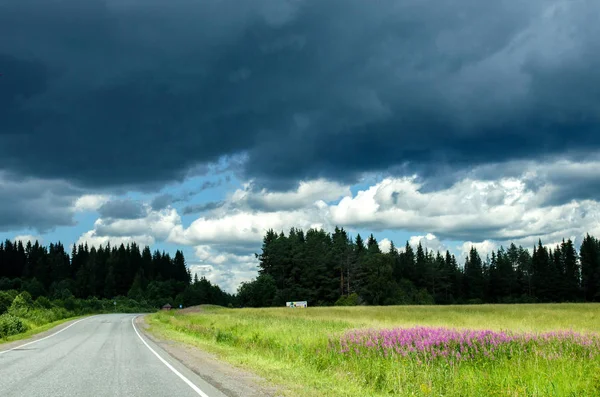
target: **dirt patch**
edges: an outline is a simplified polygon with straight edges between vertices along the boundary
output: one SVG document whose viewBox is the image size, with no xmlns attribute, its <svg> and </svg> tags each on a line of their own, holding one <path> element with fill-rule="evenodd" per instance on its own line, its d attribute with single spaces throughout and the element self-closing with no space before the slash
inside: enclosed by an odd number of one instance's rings
<svg viewBox="0 0 600 397">
<path fill-rule="evenodd" d="M 150 327 L 144 320 L 144 316 L 136 317 L 136 323 L 139 329 L 151 340 L 203 379 L 217 388 L 229 397 L 277 397 L 283 395 L 275 387 L 267 385 L 266 381 L 259 376 L 248 371 L 238 368 L 219 360 L 215 355 L 177 341 L 159 339 L 146 330 Z M 182 312 L 189 309 L 196 313 L 202 311 L 201 305 L 180 310 Z"/>
</svg>

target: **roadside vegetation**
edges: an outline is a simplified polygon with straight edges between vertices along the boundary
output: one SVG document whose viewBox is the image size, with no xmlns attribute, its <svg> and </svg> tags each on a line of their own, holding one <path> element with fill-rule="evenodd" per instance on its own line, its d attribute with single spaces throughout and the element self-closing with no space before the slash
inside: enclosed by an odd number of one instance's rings
<svg viewBox="0 0 600 397">
<path fill-rule="evenodd" d="M 166 304 L 188 306 L 202 303 L 231 304 L 233 297 L 205 279 L 194 278 L 193 282 L 181 251 L 177 251 L 173 257 L 157 250 L 153 254 L 148 246 L 142 249 L 135 243 L 126 245 L 90 247 L 86 244 L 74 245 L 69 254 L 60 242 L 46 247 L 36 242 L 7 241 L 0 242 L 0 343 L 25 337 L 43 331 L 70 319 L 84 315 L 117 312 L 152 312 Z"/>
<path fill-rule="evenodd" d="M 43 295 L 34 300 L 27 291 L 19 292 L 15 290 L 9 290 L 0 292 L 0 343 L 23 338 L 48 329 L 70 319 L 85 315 L 116 312 L 150 312 L 156 310 L 150 306 L 141 304 L 134 300 L 122 297 L 114 300 L 85 299 L 76 299 L 72 297 L 51 300 Z"/>
<path fill-rule="evenodd" d="M 203 307 L 200 313 L 158 312 L 146 317 L 151 332 L 159 337 L 177 340 L 213 352 L 226 361 L 253 370 L 273 383 L 282 385 L 291 396 L 382 396 L 386 395 L 417 396 L 600 396 L 600 329 L 599 304 L 590 304 L 480 305 L 459 306 L 311 307 L 304 309 L 276 308 L 254 309 L 230 309 L 211 306 Z"/>
</svg>

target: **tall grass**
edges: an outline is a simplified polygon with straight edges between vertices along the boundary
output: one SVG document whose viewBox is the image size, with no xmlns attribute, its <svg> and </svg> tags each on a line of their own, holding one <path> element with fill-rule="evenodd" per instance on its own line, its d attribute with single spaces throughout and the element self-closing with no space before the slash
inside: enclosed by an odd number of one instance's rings
<svg viewBox="0 0 600 397">
<path fill-rule="evenodd" d="M 600 345 L 595 333 L 600 331 L 600 304 L 549 304 L 545 305 L 507 305 L 388 307 L 364 307 L 241 309 L 206 308 L 200 313 L 159 312 L 148 317 L 152 332 L 201 347 L 217 353 L 227 361 L 255 370 L 272 382 L 284 385 L 289 395 L 352 396 L 381 396 L 385 395 L 416 396 L 600 396 L 600 358 L 596 351 Z M 442 356 L 446 348 L 459 353 L 473 341 L 480 343 L 459 360 L 426 359 L 427 355 L 403 354 L 400 347 L 434 344 Z M 496 350 L 489 348 L 488 340 L 496 344 Z M 395 350 L 386 352 L 385 343 Z"/>
</svg>

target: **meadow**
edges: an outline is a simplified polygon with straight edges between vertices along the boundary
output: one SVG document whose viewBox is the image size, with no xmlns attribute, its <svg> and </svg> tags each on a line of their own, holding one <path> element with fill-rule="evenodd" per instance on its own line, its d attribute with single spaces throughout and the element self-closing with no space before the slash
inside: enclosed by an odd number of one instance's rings
<svg viewBox="0 0 600 397">
<path fill-rule="evenodd" d="M 519 305 L 332 307 L 239 309 L 205 306 L 195 313 L 174 311 L 151 314 L 146 317 L 151 332 L 159 337 L 177 340 L 217 354 L 222 359 L 235 365 L 252 370 L 273 384 L 280 385 L 284 393 L 292 396 L 600 396 L 600 304 L 525 304 Z"/>
</svg>

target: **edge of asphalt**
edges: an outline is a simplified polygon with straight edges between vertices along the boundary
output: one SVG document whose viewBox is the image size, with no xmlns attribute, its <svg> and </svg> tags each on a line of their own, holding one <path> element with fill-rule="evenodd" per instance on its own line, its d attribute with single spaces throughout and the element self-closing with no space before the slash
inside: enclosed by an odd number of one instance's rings
<svg viewBox="0 0 600 397">
<path fill-rule="evenodd" d="M 0 342 L 0 352 L 11 350 L 22 345 L 40 340 L 59 332 L 64 329 L 72 325 L 76 322 L 83 320 L 90 317 L 95 315 L 86 315 L 84 316 L 80 316 L 64 322 L 44 331 L 34 334 L 27 338 L 8 342 Z"/>
<path fill-rule="evenodd" d="M 179 360 L 171 355 L 157 343 L 149 337 L 147 332 L 144 332 L 140 326 L 139 318 L 143 318 L 146 314 L 141 314 L 137 315 L 133 315 L 131 323 L 139 338 L 146 343 L 150 351 L 157 355 L 170 365 L 172 368 L 168 369 L 172 371 L 185 382 L 189 381 L 197 387 L 199 391 L 194 388 L 192 388 L 199 396 L 221 396 L 225 395 L 229 397 L 231 395 L 223 393 L 224 391 L 208 382 L 197 373 L 185 365 Z"/>
<path fill-rule="evenodd" d="M 156 347 L 161 356 L 170 358 L 169 363 L 176 362 L 182 367 L 194 374 L 196 378 L 200 378 L 205 383 L 216 389 L 221 393 L 229 397 L 266 397 L 281 396 L 281 392 L 275 386 L 267 385 L 264 379 L 246 370 L 238 368 L 219 359 L 214 355 L 198 348 L 181 342 L 170 340 L 163 340 L 148 332 L 148 325 L 145 320 L 146 313 L 136 317 L 134 321 L 137 329 L 152 346 Z"/>
</svg>

